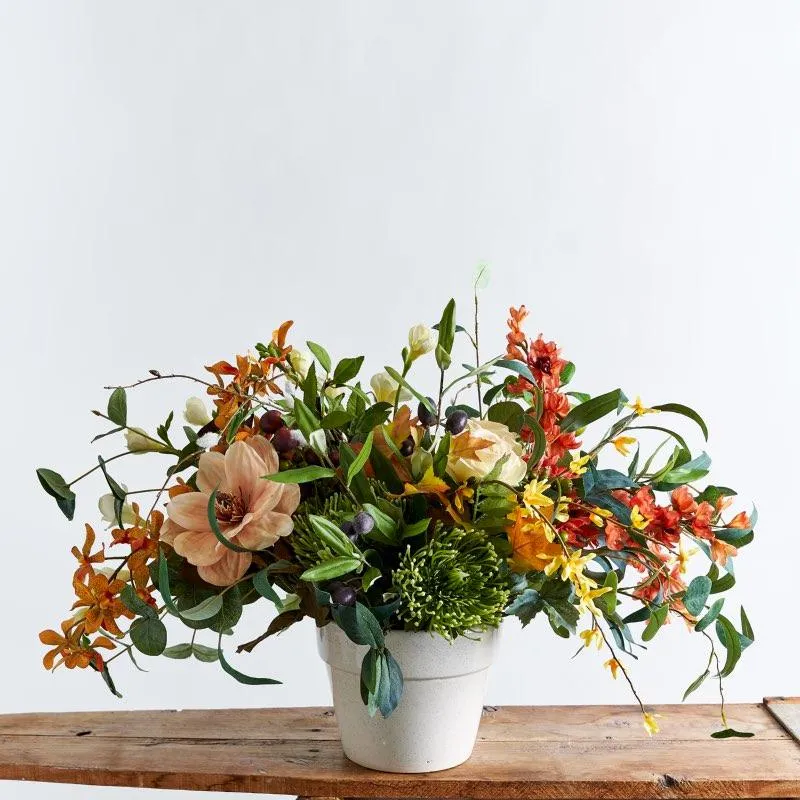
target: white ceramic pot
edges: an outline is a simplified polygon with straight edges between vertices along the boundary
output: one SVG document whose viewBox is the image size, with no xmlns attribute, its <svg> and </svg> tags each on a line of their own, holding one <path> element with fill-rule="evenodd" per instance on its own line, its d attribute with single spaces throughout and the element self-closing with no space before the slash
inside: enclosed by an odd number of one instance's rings
<svg viewBox="0 0 800 800">
<path fill-rule="evenodd" d="M 422 632 L 390 632 L 386 634 L 386 646 L 400 665 L 404 676 L 404 693 L 397 708 L 386 720 L 378 713 L 371 718 L 361 698 L 360 683 L 361 662 L 367 647 L 353 644 L 336 624 L 329 624 L 318 630 L 318 649 L 329 670 L 335 711 L 345 755 L 358 764 L 376 770 L 405 773 L 438 771 L 456 766 L 469 758 L 474 747 L 483 706 L 488 668 L 494 659 L 499 639 L 499 629 L 477 634 L 475 640 L 462 637 L 450 642 L 438 635 Z"/>
</svg>

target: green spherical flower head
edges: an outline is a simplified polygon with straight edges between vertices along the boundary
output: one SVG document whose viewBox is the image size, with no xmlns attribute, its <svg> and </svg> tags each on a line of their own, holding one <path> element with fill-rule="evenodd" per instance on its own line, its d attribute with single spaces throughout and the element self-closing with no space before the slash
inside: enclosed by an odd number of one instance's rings
<svg viewBox="0 0 800 800">
<path fill-rule="evenodd" d="M 455 528 L 443 531 L 416 552 L 407 551 L 393 576 L 394 588 L 402 601 L 398 614 L 405 623 L 407 630 L 422 630 L 438 633 L 448 639 L 498 626 L 509 597 L 507 581 L 501 572 L 501 562 L 494 548 L 483 533 Z"/>
</svg>

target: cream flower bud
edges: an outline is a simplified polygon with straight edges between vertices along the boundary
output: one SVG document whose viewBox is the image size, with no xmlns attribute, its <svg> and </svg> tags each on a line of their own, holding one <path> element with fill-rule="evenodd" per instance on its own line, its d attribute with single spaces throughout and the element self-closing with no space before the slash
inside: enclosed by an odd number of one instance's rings
<svg viewBox="0 0 800 800">
<path fill-rule="evenodd" d="M 305 379 L 312 362 L 312 357 L 309 351 L 301 349 L 293 348 L 288 355 L 288 359 L 291 366 L 301 379 Z"/>
<path fill-rule="evenodd" d="M 433 330 L 429 327 L 423 324 L 419 324 L 414 326 L 410 329 L 408 337 L 409 345 L 409 360 L 412 361 L 421 356 L 430 352 L 435 348 L 436 342 L 436 336 Z"/>
<path fill-rule="evenodd" d="M 104 522 L 108 523 L 108 527 L 116 526 L 118 523 L 115 511 L 115 496 L 111 493 L 107 493 L 100 497 L 98 503 L 98 507 L 102 518 Z M 131 505 L 125 501 L 122 508 L 121 517 L 122 524 L 128 526 L 135 524 L 136 520 L 136 516 Z M 127 487 L 123 484 L 120 485 L 123 490 L 127 491 Z"/>
<path fill-rule="evenodd" d="M 347 392 L 347 388 L 343 386 L 329 386 L 324 389 L 324 394 L 328 399 L 333 400 L 343 395 Z"/>
<path fill-rule="evenodd" d="M 398 393 L 398 384 L 386 371 L 382 371 L 372 376 L 370 380 L 370 385 L 374 393 L 377 402 L 385 402 L 393 404 Z M 401 387 L 399 391 L 399 400 L 407 400 L 412 396 L 405 387 Z"/>
<path fill-rule="evenodd" d="M 141 428 L 131 428 L 125 432 L 126 443 L 128 450 L 133 453 L 156 452 L 163 452 L 167 450 L 166 445 L 159 443 L 156 439 L 152 438 Z"/>
<path fill-rule="evenodd" d="M 201 398 L 193 396 L 187 399 L 183 416 L 187 423 L 195 426 L 202 427 L 212 420 L 205 403 Z"/>
<path fill-rule="evenodd" d="M 503 424 L 486 420 L 470 419 L 465 430 L 452 439 L 447 465 L 447 473 L 460 484 L 471 478 L 484 479 L 494 468 L 497 463 L 504 459 L 498 480 L 516 487 L 521 482 L 527 471 L 527 463 L 522 459 L 523 447 L 518 438 Z M 471 438 L 481 445 L 472 449 L 454 446 L 463 437 L 467 437 L 466 442 Z"/>
</svg>

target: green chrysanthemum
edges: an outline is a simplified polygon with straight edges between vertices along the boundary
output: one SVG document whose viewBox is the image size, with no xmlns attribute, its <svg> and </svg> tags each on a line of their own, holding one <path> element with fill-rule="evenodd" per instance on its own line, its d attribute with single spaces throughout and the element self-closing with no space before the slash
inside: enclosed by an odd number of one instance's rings
<svg viewBox="0 0 800 800">
<path fill-rule="evenodd" d="M 481 532 L 471 532 L 456 528 L 444 531 L 414 553 L 408 550 L 393 575 L 394 588 L 402 601 L 398 614 L 405 623 L 406 629 L 436 632 L 449 639 L 462 635 L 499 626 L 509 595 L 508 582 L 501 572 L 500 561 L 493 546 Z"/>
<path fill-rule="evenodd" d="M 340 494 L 335 494 L 323 501 L 312 498 L 306 501 L 299 507 L 294 519 L 294 530 L 289 540 L 300 564 L 305 568 L 313 567 L 323 562 L 333 559 L 337 556 L 316 536 L 308 523 L 308 514 L 316 514 L 322 516 L 338 524 L 347 517 L 352 515 L 355 507 L 350 499 Z"/>
</svg>

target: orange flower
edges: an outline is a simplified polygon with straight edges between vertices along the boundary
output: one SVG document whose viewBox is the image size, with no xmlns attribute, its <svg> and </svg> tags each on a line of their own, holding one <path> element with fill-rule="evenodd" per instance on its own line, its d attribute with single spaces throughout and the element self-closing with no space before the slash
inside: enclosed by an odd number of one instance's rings
<svg viewBox="0 0 800 800">
<path fill-rule="evenodd" d="M 39 638 L 42 643 L 53 648 L 43 656 L 43 664 L 46 669 L 51 670 L 63 664 L 69 669 L 78 668 L 85 668 L 92 664 L 101 672 L 103 665 L 103 658 L 96 648 L 115 649 L 115 643 L 105 636 L 96 637 L 91 643 L 84 635 L 82 626 L 73 629 L 72 622 L 69 620 L 62 623 L 62 635 L 52 630 L 46 630 L 39 633 Z M 56 662 L 58 655 L 61 659 Z"/>
<path fill-rule="evenodd" d="M 690 517 L 696 513 L 698 508 L 698 504 L 686 486 L 681 486 L 672 492 L 671 497 L 673 508 L 680 513 L 682 517 L 686 518 Z"/>
<path fill-rule="evenodd" d="M 737 549 L 732 545 L 715 538 L 710 541 L 710 547 L 711 557 L 714 562 L 721 566 L 725 566 L 729 557 L 733 557 L 737 555 Z"/>
<path fill-rule="evenodd" d="M 527 308 L 523 305 L 516 309 L 512 306 L 509 310 L 510 316 L 508 320 L 509 333 L 507 335 L 507 347 L 506 354 L 507 358 L 514 360 L 526 361 L 527 355 L 527 338 L 521 327 L 522 323 L 528 315 Z"/>
<path fill-rule="evenodd" d="M 538 385 L 547 390 L 555 390 L 561 385 L 560 378 L 561 369 L 568 363 L 560 357 L 560 350 L 554 341 L 545 342 L 541 333 L 538 338 L 533 342 L 527 356 L 528 365 L 531 369 Z"/>
<path fill-rule="evenodd" d="M 549 541 L 547 534 L 549 528 L 543 520 L 522 507 L 518 507 L 509 517 L 511 524 L 506 530 L 512 549 L 512 556 L 510 564 L 515 571 L 524 572 L 531 570 L 542 571 L 546 565 L 550 563 L 555 556 L 561 554 L 562 550 L 559 543 Z"/>
<path fill-rule="evenodd" d="M 751 527 L 751 521 L 748 514 L 744 512 L 739 512 L 727 525 L 728 528 L 743 529 L 747 529 Z"/>
<path fill-rule="evenodd" d="M 95 574 L 89 577 L 88 585 L 75 580 L 73 586 L 78 598 L 72 609 L 86 609 L 83 621 L 85 632 L 91 634 L 102 628 L 115 636 L 123 636 L 122 632 L 116 623 L 116 619 L 123 617 L 131 619 L 135 616 L 122 602 L 119 595 L 126 583 L 118 579 L 111 580 L 103 574 Z"/>
<path fill-rule="evenodd" d="M 607 520 L 605 526 L 605 533 L 607 546 L 612 550 L 622 550 L 629 544 L 630 538 L 626 529 L 622 526 L 611 520 Z"/>
<path fill-rule="evenodd" d="M 74 579 L 82 583 L 87 576 L 94 574 L 94 564 L 103 563 L 105 559 L 104 551 L 103 547 L 92 555 L 91 550 L 94 544 L 96 536 L 94 531 L 90 525 L 85 524 L 86 535 L 84 543 L 80 550 L 75 546 L 72 547 L 71 552 L 78 561 L 79 566 L 74 575 Z"/>
</svg>

